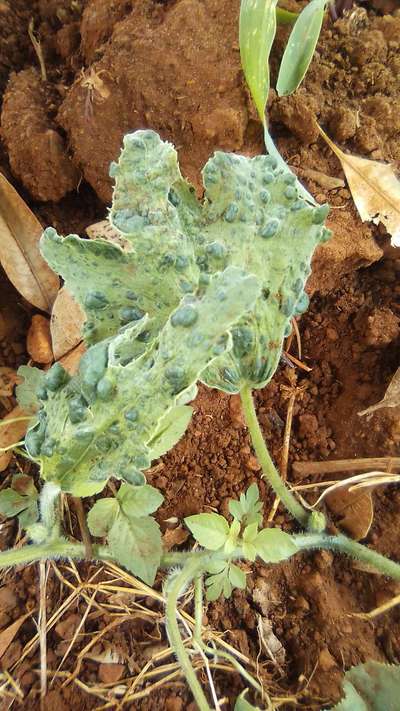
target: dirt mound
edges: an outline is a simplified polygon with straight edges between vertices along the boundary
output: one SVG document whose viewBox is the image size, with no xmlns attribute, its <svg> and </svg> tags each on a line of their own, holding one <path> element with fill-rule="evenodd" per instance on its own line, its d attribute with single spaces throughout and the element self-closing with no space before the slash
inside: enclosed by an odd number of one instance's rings
<svg viewBox="0 0 400 711">
<path fill-rule="evenodd" d="M 1 119 L 2 129 L 2 136 L 5 142 L 13 174 L 20 179 L 35 199 L 45 201 L 52 200 L 56 202 L 78 185 L 79 172 L 68 157 L 64 141 L 51 117 L 51 113 L 54 108 L 54 92 L 42 81 L 38 72 L 32 68 L 12 75 L 5 92 Z"/>
<path fill-rule="evenodd" d="M 238 1 L 233 12 L 231 0 L 206 0 L 201 4 L 192 0 L 181 0 L 165 8 L 149 2 L 137 5 L 125 20 L 118 23 L 100 61 L 93 63 L 83 78 L 74 84 L 60 110 L 59 119 L 69 136 L 76 160 L 82 167 L 84 176 L 106 203 L 111 200 L 111 182 L 108 176 L 109 163 L 118 156 L 123 134 L 138 128 L 151 127 L 178 146 L 183 172 L 198 185 L 201 168 L 215 148 L 231 150 L 248 150 L 251 144 L 246 135 L 249 122 L 248 101 L 241 74 L 237 41 Z M 83 44 L 85 53 L 90 55 L 100 30 L 96 23 L 91 27 L 92 37 L 88 25 L 90 5 L 85 14 L 83 26 Z"/>
</svg>

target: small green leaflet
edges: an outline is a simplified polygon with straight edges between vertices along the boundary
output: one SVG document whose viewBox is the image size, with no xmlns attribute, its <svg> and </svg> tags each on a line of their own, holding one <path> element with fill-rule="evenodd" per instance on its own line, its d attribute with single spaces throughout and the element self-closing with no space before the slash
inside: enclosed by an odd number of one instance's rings
<svg viewBox="0 0 400 711">
<path fill-rule="evenodd" d="M 239 26 L 239 39 L 241 59 L 244 74 L 263 126 L 266 122 L 265 109 L 270 85 L 269 72 L 269 56 L 276 32 L 276 10 L 277 0 L 242 0 L 241 4 Z"/>
<path fill-rule="evenodd" d="M 148 584 L 152 584 L 161 560 L 162 544 L 160 529 L 156 521 L 148 515 L 156 510 L 163 501 L 162 495 L 154 488 L 148 485 L 133 487 L 124 483 L 120 488 L 115 499 L 110 498 L 102 499 L 96 502 L 88 514 L 88 524 L 90 532 L 94 535 L 100 537 L 107 536 L 111 554 L 119 563 Z"/>
<path fill-rule="evenodd" d="M 209 601 L 215 601 L 223 594 L 225 598 L 230 598 L 233 588 L 245 589 L 246 585 L 246 575 L 238 566 L 230 562 L 218 561 L 211 562 L 207 569 L 212 574 L 205 579 L 206 591 L 206 596 Z"/>
<path fill-rule="evenodd" d="M 240 695 L 237 699 L 235 704 L 234 711 L 260 711 L 259 707 L 257 707 L 251 704 L 247 701 L 245 697 L 247 693 L 248 689 L 245 689 Z"/>
<path fill-rule="evenodd" d="M 12 479 L 11 488 L 3 489 L 0 493 L 0 515 L 10 518 L 17 515 L 21 528 L 25 529 L 37 521 L 39 516 L 38 505 L 38 492 L 31 477 L 23 474 L 15 474 Z"/>
<path fill-rule="evenodd" d="M 298 552 L 298 548 L 290 535 L 277 528 L 264 529 L 258 533 L 253 543 L 257 554 L 265 563 L 276 563 L 289 558 L 293 555 Z"/>
<path fill-rule="evenodd" d="M 231 515 L 243 524 L 246 525 L 253 523 L 261 524 L 263 516 L 262 515 L 263 504 L 259 499 L 259 492 L 257 484 L 253 483 L 248 489 L 246 493 L 242 493 L 239 500 L 229 500 L 229 511 Z"/>
<path fill-rule="evenodd" d="M 23 382 L 17 385 L 16 390 L 16 395 L 18 403 L 23 410 L 29 414 L 33 414 L 40 408 L 41 404 L 37 396 L 38 389 L 43 385 L 45 377 L 45 372 L 37 368 L 23 365 L 18 368 L 17 375 L 23 378 Z"/>
<path fill-rule="evenodd" d="M 160 421 L 158 430 L 152 439 L 148 444 L 150 451 L 150 455 L 151 460 L 157 459 L 170 450 L 181 438 L 184 434 L 192 417 L 193 409 L 189 406 L 182 405 L 174 408 L 169 411 L 164 418 Z"/>
<path fill-rule="evenodd" d="M 279 96 L 285 96 L 294 92 L 298 87 L 304 78 L 312 59 L 317 44 L 321 29 L 326 5 L 329 0 L 313 0 L 304 7 L 297 20 L 290 35 L 281 63 L 276 88 Z"/>
<path fill-rule="evenodd" d="M 229 536 L 229 524 L 223 516 L 213 513 L 208 514 L 201 514 L 190 516 L 185 518 L 185 523 L 198 543 L 206 549 L 215 551 L 221 548 L 225 543 Z"/>
<path fill-rule="evenodd" d="M 398 711 L 399 707 L 400 687 L 400 666 L 385 664 L 374 661 L 369 661 L 364 664 L 353 667 L 344 674 L 343 689 L 346 697 L 330 710 L 332 711 Z"/>
<path fill-rule="evenodd" d="M 105 537 L 111 528 L 119 511 L 119 505 L 116 499 L 112 498 L 104 498 L 99 500 L 98 500 L 90 510 L 87 517 L 88 526 L 91 534 L 97 537 Z"/>
</svg>

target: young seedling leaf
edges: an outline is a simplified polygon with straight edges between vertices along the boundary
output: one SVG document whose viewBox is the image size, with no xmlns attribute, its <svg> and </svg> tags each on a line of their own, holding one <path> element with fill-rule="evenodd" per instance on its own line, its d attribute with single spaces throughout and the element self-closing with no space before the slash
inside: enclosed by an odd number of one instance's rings
<svg viewBox="0 0 400 711">
<path fill-rule="evenodd" d="M 16 394 L 17 400 L 21 408 L 28 414 L 33 414 L 40 408 L 41 404 L 37 396 L 38 389 L 43 386 L 45 377 L 45 372 L 37 368 L 24 365 L 21 365 L 17 371 L 18 375 L 22 380 L 16 387 Z"/>
<path fill-rule="evenodd" d="M 400 404 L 400 366 L 396 371 L 388 387 L 382 400 L 375 404 L 358 413 L 359 416 L 362 416 L 371 414 L 377 410 L 387 407 L 398 407 Z"/>
<path fill-rule="evenodd" d="M 247 526 L 251 524 L 255 524 L 255 530 L 262 522 L 262 510 L 263 506 L 259 499 L 259 492 L 257 484 L 253 483 L 248 489 L 246 493 L 242 493 L 239 501 L 230 500 L 229 505 L 229 511 L 234 518 Z"/>
<path fill-rule="evenodd" d="M 229 580 L 232 586 L 241 589 L 245 589 L 246 585 L 246 576 L 244 572 L 236 565 L 231 563 L 229 567 L 229 573 L 228 571 Z"/>
<path fill-rule="evenodd" d="M 129 517 L 135 517 L 139 518 L 155 512 L 161 505 L 164 498 L 157 489 L 149 485 L 138 486 L 134 487 L 126 484 L 122 484 L 118 492 L 117 497 L 121 509 L 124 514 Z"/>
<path fill-rule="evenodd" d="M 0 514 L 5 517 L 9 518 L 13 517 L 17 515 L 26 508 L 27 504 L 24 496 L 22 496 L 12 489 L 8 488 L 0 491 Z"/>
<path fill-rule="evenodd" d="M 159 458 L 171 449 L 183 436 L 190 422 L 193 412 L 193 408 L 189 406 L 183 405 L 171 409 L 164 418 L 160 421 L 159 428 L 154 437 L 148 444 L 150 451 L 150 457 L 152 461 Z"/>
<path fill-rule="evenodd" d="M 39 513 L 38 508 L 38 493 L 31 477 L 23 474 L 18 474 L 13 476 L 11 487 L 0 491 L 0 515 L 7 517 L 11 517 L 18 516 L 19 523 L 22 529 L 26 529 L 38 520 Z"/>
<path fill-rule="evenodd" d="M 247 701 L 245 697 L 249 689 L 245 689 L 236 700 L 235 704 L 234 711 L 260 711 L 259 707 L 257 707 L 251 704 Z"/>
<path fill-rule="evenodd" d="M 208 514 L 204 513 L 187 517 L 184 519 L 187 526 L 198 543 L 205 548 L 209 550 L 219 550 L 225 543 L 229 536 L 229 524 L 223 516 L 213 513 Z"/>
<path fill-rule="evenodd" d="M 239 38 L 241 61 L 246 80 L 262 123 L 265 125 L 265 110 L 270 85 L 269 70 L 269 56 L 276 32 L 276 10 L 277 0 L 242 0 L 240 9 L 239 32 Z"/>
<path fill-rule="evenodd" d="M 311 0 L 311 2 L 305 6 L 295 23 L 287 43 L 281 63 L 276 88 L 277 92 L 279 96 L 285 96 L 294 92 L 300 85 L 307 71 L 312 59 L 317 44 L 321 29 L 326 5 L 329 0 Z"/>
<path fill-rule="evenodd" d="M 55 360 L 58 360 L 68 353 L 79 344 L 82 339 L 83 326 L 85 319 L 82 309 L 64 286 L 59 292 L 53 306 L 51 317 L 50 328 L 52 340 L 52 346 Z"/>
<path fill-rule="evenodd" d="M 152 585 L 161 560 L 162 548 L 161 532 L 156 521 L 150 517 L 128 517 L 122 514 L 117 516 L 107 536 L 112 556 L 122 565 L 145 582 Z"/>
<path fill-rule="evenodd" d="M 276 563 L 289 558 L 293 555 L 298 552 L 298 548 L 290 535 L 277 528 L 264 529 L 258 533 L 257 537 L 254 542 L 257 554 L 265 563 Z"/>
<path fill-rule="evenodd" d="M 87 517 L 87 521 L 90 533 L 94 536 L 103 537 L 107 535 L 112 526 L 119 511 L 119 505 L 117 500 L 112 498 L 104 498 L 97 501 L 90 510 Z"/>
<path fill-rule="evenodd" d="M 373 661 L 369 661 L 364 664 L 353 667 L 344 674 L 343 689 L 345 698 L 332 708 L 331 711 L 368 711 L 396 711 L 398 707 L 398 702 L 400 691 L 400 666 L 391 665 Z"/>
<path fill-rule="evenodd" d="M 391 165 L 351 155 L 343 152 L 327 135 L 319 126 L 320 133 L 341 162 L 352 196 L 362 221 L 371 221 L 378 225 L 381 221 L 391 236 L 393 246 L 400 246 L 400 182 L 396 176 Z"/>
<path fill-rule="evenodd" d="M 40 223 L 21 197 L 4 176 L 0 174 L 0 261 L 7 275 L 16 288 L 27 301 L 43 311 L 50 311 L 56 297 L 59 287 L 59 280 L 43 259 L 39 251 L 39 240 L 43 230 Z"/>
</svg>

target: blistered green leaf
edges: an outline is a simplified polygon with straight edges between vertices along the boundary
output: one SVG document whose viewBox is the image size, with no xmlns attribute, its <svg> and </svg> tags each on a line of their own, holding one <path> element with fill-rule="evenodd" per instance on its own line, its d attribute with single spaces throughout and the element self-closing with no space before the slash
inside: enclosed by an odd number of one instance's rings
<svg viewBox="0 0 400 711">
<path fill-rule="evenodd" d="M 153 438 L 148 444 L 150 451 L 151 460 L 157 459 L 170 450 L 181 438 L 184 434 L 188 426 L 192 416 L 193 410 L 190 406 L 183 405 L 171 409 L 167 414 L 160 422 L 158 430 Z"/>
<path fill-rule="evenodd" d="M 269 56 L 276 32 L 276 10 L 277 0 L 242 0 L 240 12 L 239 31 L 239 38 L 241 61 L 246 80 L 261 120 L 265 125 L 265 110 L 269 89 Z"/>
<path fill-rule="evenodd" d="M 294 26 L 289 38 L 281 63 L 276 88 L 279 96 L 289 95 L 296 90 L 302 81 L 307 71 L 311 61 L 317 44 L 321 29 L 326 5 L 329 0 L 312 0 L 304 8 L 300 14 Z"/>
<path fill-rule="evenodd" d="M 137 518 L 118 515 L 107 536 L 108 542 L 112 556 L 122 565 L 145 582 L 151 585 L 154 581 L 155 576 L 161 560 L 162 546 L 161 533 L 157 522 L 151 517 Z"/>
<path fill-rule="evenodd" d="M 277 528 L 265 529 L 259 532 L 254 542 L 254 545 L 258 556 L 266 563 L 275 563 L 289 558 L 293 555 L 298 552 L 298 548 L 290 535 Z"/>
<path fill-rule="evenodd" d="M 129 485 L 122 484 L 117 494 L 117 498 L 122 511 L 127 517 L 143 517 L 156 511 L 163 502 L 163 497 L 157 489 L 147 484 L 142 486 L 133 487 Z"/>
<path fill-rule="evenodd" d="M 112 498 L 104 498 L 97 501 L 90 510 L 87 516 L 87 521 L 90 533 L 94 536 L 103 537 L 107 535 L 112 526 L 119 511 L 119 505 L 117 500 Z"/>
<path fill-rule="evenodd" d="M 229 264 L 239 266 L 258 277 L 262 285 L 262 292 L 254 308 L 232 329 L 233 349 L 216 361 L 201 377 L 206 384 L 230 392 L 239 392 L 243 386 L 262 387 L 270 380 L 278 365 L 284 338 L 290 331 L 292 318 L 307 309 L 308 299 L 304 287 L 311 270 L 310 265 L 312 255 L 317 244 L 326 240 L 330 234 L 323 225 L 328 209 L 326 205 L 311 207 L 299 194 L 295 176 L 278 170 L 274 159 L 269 156 L 257 156 L 253 159 L 217 152 L 206 164 L 203 175 L 206 188 L 202 227 L 197 249 L 199 266 L 203 277 L 224 268 Z"/>
<path fill-rule="evenodd" d="M 104 341 L 91 347 L 81 359 L 78 374 L 70 379 L 60 366 L 54 376 L 50 370 L 46 377 L 42 409 L 38 412 L 36 424 L 28 431 L 25 442 L 29 455 L 42 460 L 42 478 L 58 483 L 62 490 L 73 493 L 83 485 L 97 483 L 101 487 L 111 475 L 137 484 L 142 472 L 149 467 L 151 460 L 151 449 L 148 445 L 159 430 L 160 422 L 178 402 L 182 404 L 193 397 L 193 387 L 205 366 L 231 347 L 229 329 L 241 315 L 251 308 L 259 293 L 259 284 L 255 277 L 246 275 L 241 269 L 230 267 L 223 272 L 214 276 L 201 296 L 187 295 L 165 325 L 157 341 L 140 357 L 124 365 L 115 358 L 113 342 Z M 131 328 L 132 338 L 137 338 L 134 324 Z M 125 341 L 129 338 L 129 328 L 124 334 Z M 113 364 L 110 364 L 110 351 L 113 351 Z"/>
<path fill-rule="evenodd" d="M 17 385 L 16 390 L 16 397 L 19 405 L 26 413 L 33 414 L 39 409 L 41 403 L 38 398 L 37 393 L 40 388 L 43 384 L 45 376 L 45 372 L 37 368 L 24 365 L 19 367 L 17 372 L 18 376 L 23 378 L 23 382 Z"/>
<path fill-rule="evenodd" d="M 190 516 L 185 518 L 185 523 L 198 543 L 205 548 L 212 550 L 217 550 L 223 546 L 229 537 L 229 527 L 228 523 L 224 517 L 214 513 L 206 514 L 207 513 Z"/>
<path fill-rule="evenodd" d="M 193 216 L 199 206 L 180 174 L 176 151 L 170 143 L 162 141 L 154 131 L 138 131 L 125 137 L 123 149 L 118 163 L 112 164 L 110 172 L 115 179 L 115 187 L 110 218 L 112 225 L 122 233 L 130 247 L 130 251 L 102 240 L 83 240 L 73 234 L 63 239 L 51 228 L 45 231 L 41 241 L 42 254 L 53 269 L 62 276 L 67 287 L 82 307 L 87 317 L 84 329 L 85 340 L 91 344 L 116 334 L 120 327 L 138 320 L 146 313 L 149 319 L 145 343 L 149 343 L 158 333 L 185 293 L 193 292 L 197 288 L 198 274 L 193 245 L 181 221 L 185 215 L 175 206 L 174 187 L 181 192 L 189 206 L 189 213 Z M 144 352 L 143 341 L 138 341 L 136 353 Z"/>
<path fill-rule="evenodd" d="M 391 665 L 373 661 L 369 661 L 364 664 L 353 667 L 345 673 L 343 683 L 344 699 L 332 708 L 331 711 L 398 711 L 400 692 L 400 666 Z"/>
</svg>

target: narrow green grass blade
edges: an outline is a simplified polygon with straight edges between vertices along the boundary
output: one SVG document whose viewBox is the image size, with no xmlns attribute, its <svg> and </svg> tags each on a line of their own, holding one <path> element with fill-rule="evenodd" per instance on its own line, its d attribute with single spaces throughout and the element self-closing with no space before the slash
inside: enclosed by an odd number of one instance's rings
<svg viewBox="0 0 400 711">
<path fill-rule="evenodd" d="M 268 60 L 276 31 L 276 10 L 277 0 L 242 0 L 241 4 L 239 28 L 239 39 L 242 67 L 253 99 L 262 122 L 265 126 L 265 109 L 270 85 Z"/>
<path fill-rule="evenodd" d="M 279 96 L 285 96 L 290 94 L 296 90 L 302 81 L 307 71 L 313 56 L 320 33 L 324 15 L 325 7 L 327 0 L 312 0 L 304 9 L 299 16 L 290 35 L 282 60 L 279 72 L 276 88 Z"/>
<path fill-rule="evenodd" d="M 276 17 L 278 25 L 286 25 L 295 23 L 300 13 L 291 12 L 282 8 L 278 7 L 276 9 Z"/>
</svg>

